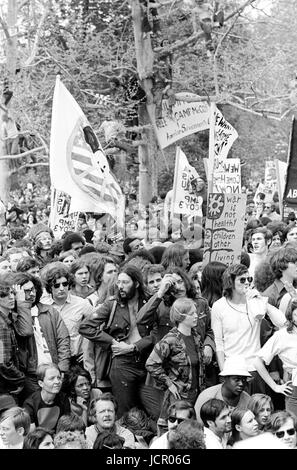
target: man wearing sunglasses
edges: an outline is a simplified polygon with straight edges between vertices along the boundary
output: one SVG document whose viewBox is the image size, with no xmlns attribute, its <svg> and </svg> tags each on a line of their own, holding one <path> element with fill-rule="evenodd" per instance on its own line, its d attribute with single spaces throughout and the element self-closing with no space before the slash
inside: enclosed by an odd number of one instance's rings
<svg viewBox="0 0 297 470">
<path fill-rule="evenodd" d="M 26 309 L 23 309 L 25 298 L 24 293 L 21 288 L 14 285 L 14 275 L 10 273 L 5 274 L 0 274 L 0 394 L 6 393 L 10 393 L 17 396 L 23 388 L 25 376 L 20 369 L 19 359 L 17 351 L 17 347 L 16 334 L 22 337 L 30 336 L 31 332 L 31 323 Z"/>
<path fill-rule="evenodd" d="M 219 368 L 222 370 L 226 359 L 233 356 L 240 355 L 244 357 L 247 363 L 248 370 L 253 377 L 253 381 L 249 382 L 248 387 L 249 394 L 258 393 L 266 393 L 266 388 L 265 383 L 256 370 L 254 363 L 257 354 L 261 347 L 260 338 L 261 328 L 261 324 L 266 314 L 277 328 L 281 328 L 286 323 L 286 318 L 282 312 L 268 303 L 267 297 L 263 297 L 255 288 L 251 288 L 251 280 L 246 266 L 241 264 L 235 264 L 228 267 L 223 274 L 223 296 L 213 304 L 211 315 L 211 322 L 215 337 L 216 351 Z"/>
<path fill-rule="evenodd" d="M 168 409 L 167 423 L 168 425 L 168 431 L 163 434 L 155 439 L 150 446 L 150 449 L 169 449 L 169 441 L 170 433 L 177 428 L 178 425 L 185 420 L 191 419 L 196 420 L 196 414 L 194 409 L 192 405 L 188 401 L 184 400 L 176 400 Z"/>
<path fill-rule="evenodd" d="M 63 373 L 69 370 L 70 360 L 70 340 L 68 331 L 58 311 L 50 305 L 45 305 L 40 302 L 42 294 L 42 286 L 41 282 L 36 276 L 29 274 L 20 272 L 15 275 L 15 282 L 23 290 L 26 304 L 28 308 L 28 315 L 31 320 L 31 335 L 24 338 L 18 335 L 17 338 L 21 371 L 25 373 L 25 379 L 24 388 L 21 393 L 19 401 L 23 401 L 29 396 L 36 391 L 40 391 L 36 371 L 39 365 L 43 363 L 54 363 L 58 365 L 61 372 Z"/>
<path fill-rule="evenodd" d="M 46 290 L 51 295 L 47 302 L 55 308 L 60 313 L 61 317 L 65 324 L 70 337 L 71 356 L 70 365 L 81 365 L 89 371 L 94 378 L 94 365 L 89 356 L 89 348 L 88 341 L 84 340 L 78 331 L 81 321 L 85 318 L 91 317 L 95 312 L 95 310 L 88 300 L 74 295 L 70 293 L 70 288 L 72 281 L 72 276 L 64 263 L 58 261 L 48 265 L 43 273 L 43 278 Z"/>
</svg>

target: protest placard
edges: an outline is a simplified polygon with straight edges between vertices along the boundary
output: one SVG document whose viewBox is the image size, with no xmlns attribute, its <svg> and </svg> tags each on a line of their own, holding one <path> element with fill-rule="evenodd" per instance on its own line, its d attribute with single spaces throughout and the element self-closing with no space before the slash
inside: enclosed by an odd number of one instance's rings
<svg viewBox="0 0 297 470">
<path fill-rule="evenodd" d="M 168 100 L 162 100 L 162 117 L 154 122 L 155 130 L 160 147 L 163 149 L 182 138 L 199 131 L 204 130 L 209 128 L 209 106 L 206 101 L 198 102 L 191 102 L 177 101 L 173 106 L 169 106 Z"/>
<path fill-rule="evenodd" d="M 246 200 L 246 194 L 238 194 L 210 193 L 208 198 L 207 215 L 205 229 L 204 249 L 203 266 L 212 261 L 220 261 L 228 266 L 240 262 L 244 224 Z"/>
<path fill-rule="evenodd" d="M 265 173 L 264 182 L 265 190 L 264 188 L 265 196 L 265 201 L 272 201 L 272 198 L 274 193 L 277 189 L 277 176 L 275 162 L 274 160 L 269 160 L 265 162 Z"/>
<path fill-rule="evenodd" d="M 75 231 L 77 227 L 79 212 L 69 212 L 71 200 L 71 197 L 67 193 L 60 191 L 56 191 L 53 202 L 53 205 L 51 209 L 50 225 L 56 238 L 61 238 L 64 232 L 69 231 Z"/>
<path fill-rule="evenodd" d="M 202 207 L 203 199 L 201 195 L 196 191 L 197 181 L 201 179 L 195 168 L 189 164 L 186 156 L 178 146 L 177 148 L 175 169 L 172 198 L 172 214 L 185 214 L 189 216 L 197 216 L 202 217 Z"/>
<path fill-rule="evenodd" d="M 224 160 L 220 160 L 215 158 L 214 164 L 213 175 L 213 192 L 220 193 L 234 193 L 238 194 L 241 193 L 241 173 L 240 158 L 229 158 Z"/>
<path fill-rule="evenodd" d="M 225 119 L 223 115 L 217 107 L 215 107 L 215 128 L 214 151 L 214 156 L 220 159 L 226 159 L 229 151 L 234 142 L 238 137 L 238 133 L 229 122 Z"/>
</svg>

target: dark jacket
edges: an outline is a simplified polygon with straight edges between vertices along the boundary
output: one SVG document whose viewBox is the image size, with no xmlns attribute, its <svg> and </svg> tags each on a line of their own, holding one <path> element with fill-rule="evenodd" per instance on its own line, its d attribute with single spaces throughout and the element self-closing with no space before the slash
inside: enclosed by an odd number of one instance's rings
<svg viewBox="0 0 297 470">
<path fill-rule="evenodd" d="M 158 298 L 156 293 L 155 295 L 151 297 L 147 303 L 142 307 L 137 316 L 137 323 L 138 327 L 143 326 L 151 326 L 155 321 L 158 325 L 157 334 L 155 340 L 157 342 L 161 340 L 165 334 L 167 334 L 174 326 L 170 320 L 170 307 L 166 306 L 162 298 Z M 211 319 L 210 312 L 207 300 L 201 297 L 193 299 L 197 307 L 198 321 L 196 329 L 200 336 L 203 346 L 209 345 L 215 353 L 215 347 L 214 334 L 211 325 Z"/>
<path fill-rule="evenodd" d="M 122 303 L 114 297 L 112 297 L 105 301 L 103 305 L 98 308 L 96 312 L 97 316 L 93 318 L 87 318 L 82 321 L 78 332 L 84 337 L 99 344 L 103 349 L 109 349 L 114 338 L 118 341 L 126 341 L 130 333 L 130 316 L 128 306 L 126 303 Z M 148 325 L 141 325 L 137 327 L 141 338 L 135 345 L 140 356 L 147 356 L 151 351 L 153 344 L 153 336 L 150 334 L 153 329 L 153 324 Z M 108 322 L 115 299 L 117 303 L 113 319 L 108 332 L 100 330 L 101 325 Z M 140 297 L 138 306 L 139 310 L 146 302 L 146 300 Z"/>
<path fill-rule="evenodd" d="M 18 387 L 23 386 L 25 377 L 20 367 L 18 345 L 16 337 L 25 337 L 31 335 L 31 327 L 27 312 L 26 302 L 18 304 L 16 312 L 12 312 L 8 317 L 0 311 L 0 393 L 7 393 L 16 390 Z"/>
<path fill-rule="evenodd" d="M 69 370 L 71 352 L 70 351 L 70 340 L 68 331 L 58 311 L 50 305 L 40 303 L 37 305 L 38 311 L 38 319 L 52 358 L 52 362 L 58 365 L 61 371 L 65 372 Z M 19 347 L 19 358 L 21 370 L 27 374 L 31 374 L 35 375 L 38 362 L 37 350 L 33 330 L 33 324 L 30 307 L 27 312 L 30 318 L 30 336 L 25 338 L 17 335 L 17 339 Z"/>
</svg>

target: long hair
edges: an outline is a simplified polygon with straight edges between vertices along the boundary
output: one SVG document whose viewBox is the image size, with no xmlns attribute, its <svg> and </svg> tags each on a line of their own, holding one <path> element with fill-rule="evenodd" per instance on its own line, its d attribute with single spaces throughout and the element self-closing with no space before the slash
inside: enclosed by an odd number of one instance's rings
<svg viewBox="0 0 297 470">
<path fill-rule="evenodd" d="M 35 429 L 27 434 L 24 439 L 23 445 L 23 449 L 38 449 L 41 443 L 42 443 L 46 436 L 53 436 L 54 432 L 42 427 L 36 427 Z"/>
<path fill-rule="evenodd" d="M 36 292 L 35 302 L 34 300 L 33 306 L 37 305 L 39 303 L 43 293 L 42 284 L 40 280 L 35 276 L 26 272 L 19 272 L 15 274 L 15 283 L 20 285 L 21 286 L 31 281 L 32 282 Z"/>
<path fill-rule="evenodd" d="M 170 267 L 178 267 L 182 268 L 183 266 L 183 258 L 188 251 L 182 244 L 176 243 L 172 245 L 168 247 L 167 247 L 162 256 L 161 263 L 164 267 L 166 270 Z"/>
<path fill-rule="evenodd" d="M 234 408 L 231 415 L 231 430 L 232 428 L 231 440 L 232 444 L 241 440 L 240 433 L 241 432 L 236 429 L 236 425 L 240 425 L 243 418 L 245 414 L 249 411 L 248 408 Z"/>
<path fill-rule="evenodd" d="M 246 266 L 242 264 L 235 264 L 230 266 L 224 271 L 223 276 L 223 295 L 231 300 L 232 296 L 234 287 L 234 282 L 236 277 L 241 275 L 244 274 L 248 273 L 248 270 Z"/>
<path fill-rule="evenodd" d="M 166 270 L 165 274 L 175 274 L 179 275 L 182 279 L 185 285 L 186 291 L 186 297 L 190 298 L 191 299 L 195 299 L 197 296 L 197 294 L 195 286 L 193 282 L 187 273 L 182 269 L 178 267 L 171 266 Z M 164 295 L 164 302 L 167 306 L 171 306 L 177 298 L 174 295 L 174 290 L 173 292 L 170 288 L 168 292 Z"/>
<path fill-rule="evenodd" d="M 210 307 L 212 307 L 213 303 L 217 300 L 222 297 L 223 289 L 222 276 L 226 269 L 227 265 L 223 263 L 217 261 L 213 261 L 208 263 L 204 268 L 202 272 L 201 283 L 201 293 L 202 297 L 206 298 Z"/>
<path fill-rule="evenodd" d="M 259 422 L 257 418 L 261 410 L 266 403 L 268 403 L 270 407 L 271 411 L 272 414 L 274 410 L 274 408 L 273 403 L 271 397 L 268 395 L 260 393 L 256 393 L 251 396 L 247 406 L 249 410 L 253 412 L 257 421 L 259 425 L 259 429 L 261 427 L 263 430 L 263 424 L 262 426 Z"/>
<path fill-rule="evenodd" d="M 144 283 L 143 277 L 141 272 L 137 267 L 128 264 L 123 266 L 120 269 L 119 274 L 124 273 L 131 278 L 135 286 L 136 283 L 140 284 L 139 285 L 137 289 L 138 291 L 139 297 L 142 299 L 147 299 L 149 296 L 148 291 Z M 121 301 L 122 303 L 122 298 Z"/>
<path fill-rule="evenodd" d="M 287 321 L 286 322 L 286 328 L 288 333 L 292 333 L 294 327 L 293 314 L 294 310 L 296 310 L 297 308 L 297 300 L 296 298 L 292 298 L 289 303 L 286 310 L 285 315 Z"/>
</svg>

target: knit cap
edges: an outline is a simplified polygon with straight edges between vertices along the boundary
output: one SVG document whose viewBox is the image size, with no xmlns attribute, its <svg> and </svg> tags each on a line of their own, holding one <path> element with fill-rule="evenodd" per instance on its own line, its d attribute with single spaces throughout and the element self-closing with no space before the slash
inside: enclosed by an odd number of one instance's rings
<svg viewBox="0 0 297 470">
<path fill-rule="evenodd" d="M 39 234 L 43 232 L 47 232 L 50 233 L 51 237 L 54 238 L 52 230 L 49 227 L 42 223 L 37 223 L 39 224 L 34 224 L 31 228 L 28 233 L 29 238 L 34 242 Z"/>
</svg>

